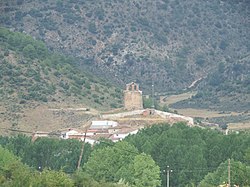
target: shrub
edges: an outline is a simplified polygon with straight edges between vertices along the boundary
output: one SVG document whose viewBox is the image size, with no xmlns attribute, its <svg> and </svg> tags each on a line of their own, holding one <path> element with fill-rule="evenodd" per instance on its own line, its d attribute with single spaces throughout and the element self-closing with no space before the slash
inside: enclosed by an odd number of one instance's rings
<svg viewBox="0 0 250 187">
<path fill-rule="evenodd" d="M 88 27 L 88 31 L 92 33 L 93 34 L 97 34 L 97 30 L 96 25 L 94 22 L 90 22 L 92 23 L 89 23 Z"/>
<path fill-rule="evenodd" d="M 36 50 L 33 45 L 29 44 L 23 48 L 23 52 L 24 56 L 29 58 L 34 59 L 36 56 L 37 58 L 37 55 Z"/>
</svg>

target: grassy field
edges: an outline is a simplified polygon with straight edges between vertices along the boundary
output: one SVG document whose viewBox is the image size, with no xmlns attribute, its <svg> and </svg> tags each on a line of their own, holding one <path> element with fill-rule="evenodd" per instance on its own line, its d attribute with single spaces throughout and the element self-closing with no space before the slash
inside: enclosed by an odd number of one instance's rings
<svg viewBox="0 0 250 187">
<path fill-rule="evenodd" d="M 229 116 L 236 116 L 240 114 L 240 113 L 233 112 L 229 113 L 221 113 L 220 111 L 216 111 L 205 109 L 196 109 L 190 108 L 187 108 L 183 109 L 171 109 L 173 110 L 177 110 L 179 114 L 181 114 L 187 116 L 193 117 L 210 118 L 220 117 Z"/>
<path fill-rule="evenodd" d="M 178 114 L 180 114 L 186 116 L 201 118 L 212 119 L 210 118 L 228 117 L 232 116 L 233 117 L 237 117 L 243 115 L 249 115 L 249 113 L 240 113 L 236 112 L 224 113 L 220 111 L 218 111 L 207 109 L 202 109 L 188 108 L 180 109 L 170 108 L 170 110 L 174 111 L 174 110 L 178 112 Z M 163 96 L 160 98 L 160 103 L 163 104 L 167 104 L 168 106 L 177 102 L 191 98 L 192 96 L 196 94 L 196 92 L 189 92 L 181 94 L 177 95 Z M 228 126 L 229 129 L 235 130 L 246 129 L 250 129 L 250 121 L 241 121 L 239 122 L 229 123 Z"/>
<path fill-rule="evenodd" d="M 246 122 L 236 123 L 229 123 L 228 125 L 228 129 L 235 130 L 250 129 L 250 121 L 244 121 Z"/>
<path fill-rule="evenodd" d="M 170 105 L 177 102 L 191 98 L 192 96 L 196 94 L 196 92 L 186 92 L 188 93 L 178 94 L 179 95 L 163 96 L 161 97 L 160 102 L 161 104 L 165 104 Z"/>
<path fill-rule="evenodd" d="M 236 112 L 227 113 L 223 113 L 220 111 L 215 111 L 207 109 L 198 109 L 190 108 L 180 109 L 170 108 L 170 110 L 175 110 L 180 114 L 187 116 L 193 117 L 210 118 L 228 116 L 235 116 L 241 114 Z M 189 92 L 185 93 L 177 95 L 166 96 L 162 96 L 160 102 L 162 104 L 167 104 L 168 106 L 177 102 L 191 98 L 192 96 L 196 94 L 196 92 Z"/>
</svg>

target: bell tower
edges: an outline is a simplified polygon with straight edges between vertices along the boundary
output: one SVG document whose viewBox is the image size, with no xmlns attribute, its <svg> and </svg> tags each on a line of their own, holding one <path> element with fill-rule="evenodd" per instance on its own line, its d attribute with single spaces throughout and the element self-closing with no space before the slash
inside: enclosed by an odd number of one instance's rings
<svg viewBox="0 0 250 187">
<path fill-rule="evenodd" d="M 139 85 L 133 82 L 130 82 L 132 83 L 126 84 L 126 90 L 124 90 L 124 107 L 125 109 L 130 110 L 143 109 L 142 90 L 141 92 L 139 89 Z"/>
</svg>

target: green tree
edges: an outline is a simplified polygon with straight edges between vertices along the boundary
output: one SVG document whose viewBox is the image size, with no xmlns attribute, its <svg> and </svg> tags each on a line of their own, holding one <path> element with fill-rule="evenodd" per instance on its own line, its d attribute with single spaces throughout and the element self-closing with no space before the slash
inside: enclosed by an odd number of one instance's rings
<svg viewBox="0 0 250 187">
<path fill-rule="evenodd" d="M 25 155 L 30 151 L 31 143 L 31 138 L 27 136 L 20 134 L 19 134 L 16 136 L 10 137 L 6 143 L 5 147 L 14 154 L 14 155 L 19 157 L 23 159 L 24 158 L 28 155 Z"/>
<path fill-rule="evenodd" d="M 156 186 L 160 185 L 160 170 L 151 157 L 145 154 L 139 154 L 137 149 L 133 146 L 126 142 L 122 141 L 117 143 L 113 146 L 101 148 L 94 150 L 84 168 L 89 175 L 98 181 L 105 180 L 103 181 L 117 182 L 121 180 L 121 179 L 127 182 L 131 185 L 140 186 Z"/>
<path fill-rule="evenodd" d="M 134 158 L 133 162 L 130 167 L 131 168 L 130 172 L 131 172 L 133 177 L 132 178 L 131 184 L 136 187 L 156 187 L 161 185 L 160 172 L 160 168 L 156 164 L 152 158 L 151 156 L 144 154 L 146 153 L 141 153 L 143 154 L 138 155 Z"/>
<path fill-rule="evenodd" d="M 103 178 L 106 181 L 112 181 L 117 182 L 124 176 L 120 176 L 124 174 L 124 170 L 127 171 L 127 168 L 129 164 L 133 159 L 136 153 L 137 154 L 138 154 L 138 150 L 133 146 L 126 142 L 120 142 L 111 147 L 106 147 L 99 149 L 93 151 L 88 161 L 84 167 L 87 173 L 96 180 L 100 182 Z"/>
<path fill-rule="evenodd" d="M 102 181 L 98 182 L 96 181 L 86 173 L 81 171 L 79 172 L 77 172 L 73 175 L 74 185 L 78 187 L 129 187 L 128 183 L 127 185 L 123 180 L 118 181 L 117 183 L 113 183 Z"/>
<path fill-rule="evenodd" d="M 149 98 L 143 97 L 143 108 L 152 108 L 153 102 L 151 97 Z"/>
<path fill-rule="evenodd" d="M 245 150 L 244 160 L 245 158 L 245 160 L 248 164 L 250 167 L 250 148 L 249 148 Z"/>
<path fill-rule="evenodd" d="M 19 159 L 7 150 L 0 146 L 0 186 L 11 186 L 15 187 L 22 186 L 30 186 L 31 182 L 31 172 L 29 168 L 25 165 L 21 163 Z"/>
<path fill-rule="evenodd" d="M 62 187 L 73 187 L 74 185 L 74 183 L 72 179 L 66 174 L 62 171 L 56 171 L 44 169 L 40 174 L 37 174 L 33 181 L 33 186 L 43 187 L 44 186 Z"/>
<path fill-rule="evenodd" d="M 18 47 L 19 47 L 21 43 L 22 37 L 19 36 L 21 35 L 15 34 L 9 34 L 8 36 L 9 36 L 8 38 L 8 42 L 12 47 L 13 45 L 14 49 L 18 49 Z"/>
<path fill-rule="evenodd" d="M 23 53 L 25 57 L 28 57 L 32 59 L 36 57 L 37 57 L 36 49 L 35 49 L 33 45 L 29 44 L 23 48 Z"/>
<path fill-rule="evenodd" d="M 53 171 L 45 169 L 40 173 L 36 171 L 32 171 L 29 167 L 25 165 L 15 156 L 6 149 L 5 149 L 0 146 L 0 186 L 6 187 L 33 186 L 41 187 L 46 186 L 60 187 L 62 186 L 66 187 L 70 187 L 74 185 L 73 181 L 68 175 L 61 171 Z"/>
<path fill-rule="evenodd" d="M 41 138 L 37 140 L 36 140 L 32 146 L 30 152 L 30 153 L 26 161 L 29 165 L 34 167 L 37 168 L 39 167 L 44 168 L 49 168 L 55 170 L 61 170 L 61 169 L 66 172 L 71 173 L 75 171 L 77 166 L 77 162 L 79 157 L 81 146 L 81 142 L 80 142 L 76 140 L 60 140 L 48 138 Z M 90 156 L 91 147 L 89 144 L 85 144 L 83 157 L 81 163 L 85 163 L 87 161 L 89 154 Z"/>
<path fill-rule="evenodd" d="M 41 59 L 47 56 L 48 55 L 48 51 L 44 43 L 40 41 L 37 41 L 36 44 L 36 46 L 35 46 L 38 57 Z"/>
<path fill-rule="evenodd" d="M 231 160 L 231 168 L 230 166 L 231 174 L 231 184 L 234 185 L 245 186 L 249 186 L 250 184 L 250 167 L 238 161 Z M 201 182 L 200 184 L 201 187 L 212 186 L 217 186 L 223 184 L 227 181 L 228 181 L 228 161 L 224 161 L 226 162 L 221 163 L 217 170 L 211 173 L 208 173 Z"/>
<path fill-rule="evenodd" d="M 99 183 L 92 178 L 87 174 L 81 171 L 80 172 L 76 172 L 73 176 L 73 181 L 74 179 L 75 186 L 82 187 L 98 187 L 99 185 Z"/>
</svg>

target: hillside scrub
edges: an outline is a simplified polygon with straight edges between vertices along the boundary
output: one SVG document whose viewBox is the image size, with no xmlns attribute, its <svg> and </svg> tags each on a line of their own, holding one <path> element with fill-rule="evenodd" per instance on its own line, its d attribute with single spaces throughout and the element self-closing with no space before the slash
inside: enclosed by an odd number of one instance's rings
<svg viewBox="0 0 250 187">
<path fill-rule="evenodd" d="M 105 81 L 100 80 L 83 72 L 80 72 L 74 64 L 76 60 L 74 58 L 49 51 L 46 46 L 42 41 L 35 40 L 30 36 L 17 32 L 12 32 L 5 28 L 0 27 L 0 55 L 2 56 L 0 66 L 0 75 L 1 79 L 0 86 L 1 101 L 8 98 L 9 101 L 13 100 L 16 102 L 25 103 L 26 101 L 51 102 L 52 100 L 57 101 L 63 100 L 67 95 L 67 98 L 71 97 L 72 100 L 77 100 L 83 103 L 92 103 L 96 100 L 98 101 L 95 105 L 100 106 L 105 105 L 109 106 L 112 102 L 119 106 L 120 100 L 120 95 L 117 94 L 114 87 L 110 86 L 106 94 L 104 91 L 106 87 Z M 109 98 L 100 102 L 100 98 L 104 96 L 108 97 L 109 94 L 114 94 L 111 102 Z M 97 87 L 96 91 L 90 87 Z M 96 98 L 87 97 L 88 95 Z M 89 98 L 93 101 L 89 102 Z"/>
<path fill-rule="evenodd" d="M 249 14 L 249 5 L 247 0 L 237 1 L 226 1 L 214 0 L 208 1 L 188 0 L 180 1 L 172 0 L 162 1 L 140 0 L 135 2 L 131 0 L 125 1 L 99 1 L 96 5 L 89 1 L 74 1 L 70 0 L 60 1 L 47 0 L 47 1 L 34 0 L 29 3 L 22 1 L 16 6 L 17 2 L 5 2 L 0 23 L 17 31 L 28 33 L 32 36 L 43 40 L 50 49 L 79 57 L 82 65 L 88 67 L 91 72 L 100 76 L 108 78 L 117 84 L 126 83 L 130 80 L 138 80 L 147 93 L 150 93 L 152 76 L 156 79 L 155 88 L 157 92 L 179 91 L 185 89 L 196 79 L 212 75 L 217 71 L 217 65 L 224 62 L 226 66 L 238 62 L 249 53 L 249 24 L 247 18 Z M 205 83 L 209 83 L 211 79 L 206 79 Z"/>
</svg>

